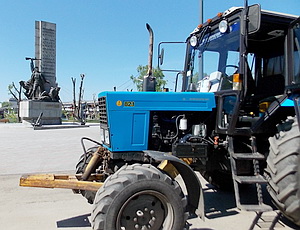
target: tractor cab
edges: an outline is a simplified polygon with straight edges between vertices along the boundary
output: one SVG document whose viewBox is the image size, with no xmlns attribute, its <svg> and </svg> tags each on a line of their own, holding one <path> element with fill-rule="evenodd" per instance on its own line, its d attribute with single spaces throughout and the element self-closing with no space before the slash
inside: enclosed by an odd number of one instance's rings
<svg viewBox="0 0 300 230">
<path fill-rule="evenodd" d="M 248 30 L 247 35 L 243 33 L 242 8 L 233 7 L 214 18 L 209 20 L 204 24 L 197 27 L 190 35 L 187 40 L 187 54 L 185 64 L 185 73 L 182 91 L 186 91 L 190 88 L 188 84 L 197 84 L 196 91 L 203 92 L 214 92 L 228 90 L 242 90 L 250 93 L 267 96 L 274 93 L 283 94 L 285 82 L 282 78 L 285 74 L 285 65 L 284 61 L 285 45 L 285 38 L 288 32 L 289 24 L 296 19 L 296 16 L 266 11 L 260 11 L 259 7 L 254 5 L 256 11 L 256 28 L 252 27 L 252 31 Z M 272 84 L 279 83 L 276 88 L 275 92 L 260 92 L 268 90 L 262 83 Z M 252 12 L 249 8 L 249 13 Z M 248 17 L 251 20 L 250 14 Z"/>
<path fill-rule="evenodd" d="M 215 93 L 218 106 L 217 131 L 221 133 L 232 134 L 236 132 L 243 132 L 243 130 L 236 130 L 236 128 L 246 126 L 252 126 L 262 117 L 269 107 L 271 103 L 280 98 L 284 95 L 286 86 L 290 85 L 299 80 L 299 66 L 290 64 L 294 73 L 295 77 L 286 77 L 289 65 L 285 60 L 287 46 L 285 41 L 289 30 L 290 23 L 297 18 L 296 16 L 268 11 L 260 10 L 260 5 L 254 5 L 249 7 L 246 13 L 243 8 L 235 7 L 231 8 L 223 13 L 219 13 L 216 17 L 197 27 L 190 35 L 187 40 L 187 52 L 183 74 L 183 78 L 182 91 L 212 92 Z M 299 24 L 295 23 L 293 36 L 299 36 Z M 293 61 L 299 60 L 299 53 L 295 51 Z M 281 116 L 285 118 L 290 111 L 286 110 Z M 297 44 L 296 40 L 294 49 L 297 50 Z M 260 123 L 256 128 L 259 132 Z"/>
</svg>

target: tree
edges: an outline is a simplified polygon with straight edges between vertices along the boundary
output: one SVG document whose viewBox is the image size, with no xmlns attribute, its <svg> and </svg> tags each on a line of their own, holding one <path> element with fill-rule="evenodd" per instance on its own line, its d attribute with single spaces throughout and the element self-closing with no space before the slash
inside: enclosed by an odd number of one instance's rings
<svg viewBox="0 0 300 230">
<path fill-rule="evenodd" d="M 9 94 L 13 96 L 16 99 L 17 103 L 17 108 L 18 106 L 17 113 L 17 118 L 18 122 L 21 122 L 20 113 L 20 109 L 21 93 L 22 93 L 21 88 L 21 84 L 19 89 L 18 90 L 14 83 L 13 81 L 12 84 L 9 84 L 8 87 Z"/>
<path fill-rule="evenodd" d="M 11 103 L 9 102 L 2 102 L 2 108 L 7 108 L 11 106 Z"/>
<path fill-rule="evenodd" d="M 138 91 L 142 91 L 143 85 L 143 80 L 145 75 L 146 77 L 148 70 L 148 65 L 142 66 L 143 65 L 139 65 L 137 68 L 138 75 L 139 76 L 135 77 L 132 75 L 131 74 L 130 78 L 136 86 Z M 156 68 L 153 68 L 152 73 L 153 75 L 156 79 L 156 91 L 163 91 L 164 88 L 168 81 L 164 80 L 164 76 L 165 77 L 160 69 Z"/>
<path fill-rule="evenodd" d="M 17 88 L 14 83 L 13 81 L 11 85 L 10 83 L 8 86 L 9 95 L 12 95 L 18 102 L 21 101 L 21 85 L 19 90 L 18 88 L 17 90 Z"/>
<path fill-rule="evenodd" d="M 73 117 L 80 121 L 83 126 L 85 123 L 84 110 L 84 106 L 82 102 L 84 91 L 83 87 L 83 83 L 85 75 L 84 74 L 80 74 L 81 79 L 79 91 L 78 104 L 77 106 L 76 103 L 76 95 L 75 91 L 76 85 L 76 78 L 71 78 L 73 85 L 73 106 L 74 108 L 73 113 Z"/>
</svg>

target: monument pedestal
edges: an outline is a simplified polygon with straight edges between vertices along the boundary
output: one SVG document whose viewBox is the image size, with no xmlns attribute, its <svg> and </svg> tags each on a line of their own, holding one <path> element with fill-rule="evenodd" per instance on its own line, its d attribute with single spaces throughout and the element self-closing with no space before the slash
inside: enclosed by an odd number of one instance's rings
<svg viewBox="0 0 300 230">
<path fill-rule="evenodd" d="M 20 107 L 19 112 L 20 118 L 21 116 L 22 121 L 26 121 L 30 123 L 36 123 L 37 119 L 41 116 L 40 123 L 42 125 L 58 125 L 62 123 L 61 119 L 62 111 L 62 104 L 59 102 L 48 102 L 36 100 L 27 100 L 25 101 L 21 101 L 19 105 Z"/>
</svg>

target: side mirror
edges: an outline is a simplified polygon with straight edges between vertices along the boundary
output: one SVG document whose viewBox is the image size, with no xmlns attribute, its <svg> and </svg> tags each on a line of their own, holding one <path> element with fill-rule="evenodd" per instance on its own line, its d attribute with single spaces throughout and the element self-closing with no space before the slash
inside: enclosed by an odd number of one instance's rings
<svg viewBox="0 0 300 230">
<path fill-rule="evenodd" d="M 261 21 L 261 6 L 259 4 L 255 4 L 248 7 L 248 34 L 252 34 L 256 32 L 260 29 Z"/>
<path fill-rule="evenodd" d="M 164 53 L 164 49 L 163 47 L 158 55 L 159 63 L 159 65 L 163 65 Z"/>
<path fill-rule="evenodd" d="M 185 52 L 186 48 L 186 42 L 160 42 L 158 45 L 158 56 L 157 60 L 158 68 L 163 71 L 174 72 L 182 72 L 181 67 L 179 71 L 178 68 L 178 63 L 184 63 Z"/>
</svg>

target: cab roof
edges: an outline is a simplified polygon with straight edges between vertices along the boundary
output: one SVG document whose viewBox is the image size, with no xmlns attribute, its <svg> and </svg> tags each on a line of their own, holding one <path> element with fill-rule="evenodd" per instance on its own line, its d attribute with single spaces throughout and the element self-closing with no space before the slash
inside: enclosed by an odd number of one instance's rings
<svg viewBox="0 0 300 230">
<path fill-rule="evenodd" d="M 195 34 L 201 31 L 202 29 L 203 28 L 211 24 L 217 23 L 219 21 L 225 18 L 228 18 L 235 15 L 239 15 L 243 8 L 244 7 L 232 7 L 222 13 L 218 13 L 214 18 L 210 19 L 209 19 L 204 23 L 202 24 L 197 26 L 190 34 L 191 35 Z M 278 18 L 279 21 L 285 20 L 292 21 L 298 18 L 300 16 L 295 15 L 278 12 L 266 10 L 261 10 L 262 17 L 263 16 L 275 18 Z"/>
</svg>

